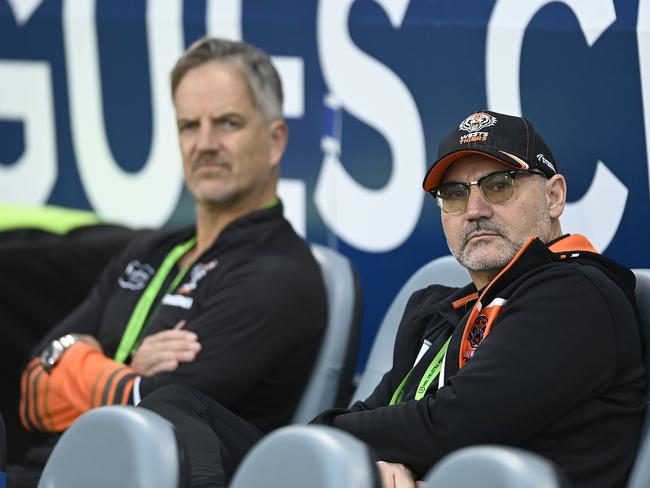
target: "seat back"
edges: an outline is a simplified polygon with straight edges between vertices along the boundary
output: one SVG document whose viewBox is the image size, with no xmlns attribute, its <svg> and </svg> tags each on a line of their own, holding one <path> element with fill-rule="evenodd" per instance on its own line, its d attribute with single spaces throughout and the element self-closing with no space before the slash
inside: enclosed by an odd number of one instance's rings
<svg viewBox="0 0 650 488">
<path fill-rule="evenodd" d="M 636 277 L 636 287 L 635 292 L 638 309 L 641 321 L 640 326 L 641 337 L 644 342 L 644 364 L 646 372 L 646 394 L 650 399 L 650 351 L 648 348 L 650 345 L 650 269 L 634 269 L 633 271 Z"/>
<path fill-rule="evenodd" d="M 426 488 L 474 488 L 479 486 L 483 488 L 558 488 L 562 486 L 562 481 L 554 464 L 538 455 L 518 448 L 499 446 L 487 446 L 483 445 L 464 448 L 447 455 L 435 465 L 425 478 Z"/>
<path fill-rule="evenodd" d="M 348 259 L 336 251 L 326 247 L 314 244 L 310 247 L 314 256 L 320 266 L 326 289 L 328 306 L 328 321 L 320 352 L 305 391 L 293 417 L 293 423 L 306 423 L 324 410 L 346 402 L 350 394 L 360 328 L 361 293 L 356 271 Z"/>
<path fill-rule="evenodd" d="M 229 487 L 234 488 L 274 487 L 293 488 L 374 488 L 379 485 L 375 468 L 366 446 L 348 433 L 324 426 L 303 426 L 293 425 L 275 431 L 264 438 L 249 452 L 237 470 Z"/>
<path fill-rule="evenodd" d="M 470 280 L 468 273 L 452 256 L 443 256 L 426 264 L 413 274 L 402 287 L 388 309 L 380 326 L 372 347 L 361 381 L 352 397 L 352 402 L 365 399 L 370 395 L 383 376 L 392 366 L 392 358 L 394 345 L 400 321 L 409 298 L 413 292 L 432 284 L 440 284 L 459 287 L 467 284 Z"/>
<path fill-rule="evenodd" d="M 646 389 L 647 401 L 650 396 L 650 352 L 648 348 L 650 345 L 650 269 L 633 269 L 637 281 L 635 292 L 641 322 L 640 325 L 641 336 L 644 343 L 644 358 Z M 640 445 L 629 479 L 628 488 L 644 488 L 650 486 L 650 417 L 648 414 L 650 406 L 650 402 L 646 402 L 646 413 Z"/>
<path fill-rule="evenodd" d="M 92 486 L 154 488 L 178 488 L 184 485 L 186 480 L 177 439 L 172 424 L 154 412 L 131 406 L 108 406 L 91 410 L 83 415 L 62 435 L 47 462 L 38 485 L 39 488 L 86 488 Z"/>
</svg>

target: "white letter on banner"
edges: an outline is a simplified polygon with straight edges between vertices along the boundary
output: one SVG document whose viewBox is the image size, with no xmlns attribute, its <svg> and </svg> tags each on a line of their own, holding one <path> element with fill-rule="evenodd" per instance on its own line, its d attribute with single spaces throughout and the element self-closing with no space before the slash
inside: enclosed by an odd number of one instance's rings
<svg viewBox="0 0 650 488">
<path fill-rule="evenodd" d="M 488 27 L 486 49 L 486 84 L 488 107 L 493 110 L 515 115 L 521 115 L 521 104 L 519 78 L 522 45 L 526 28 L 536 13 L 547 4 L 554 3 L 554 0 L 498 0 L 493 9 Z M 627 199 L 628 191 L 624 184 L 610 171 L 602 161 L 598 161 L 594 179 L 585 195 L 574 203 L 568 203 L 562 219 L 563 226 L 567 231 L 584 233 L 601 252 L 605 250 L 615 235 L 623 215 Z M 563 0 L 562 2 L 572 9 L 589 46 L 593 45 L 600 36 L 617 19 L 613 0 Z"/>
<path fill-rule="evenodd" d="M 242 41 L 242 0 L 208 0 L 206 7 L 206 31 L 208 36 L 218 37 L 238 41 Z"/>
<path fill-rule="evenodd" d="M 26 24 L 34 13 L 40 6 L 44 0 L 6 0 L 15 18 L 17 25 L 22 26 Z"/>
<path fill-rule="evenodd" d="M 0 119 L 23 122 L 24 151 L 20 158 L 7 166 L 0 164 L 0 200 L 8 202 L 36 205 L 46 202 L 56 181 L 57 175 L 57 153 L 51 71 L 49 63 L 45 62 L 2 60 L 0 64 Z"/>
<path fill-rule="evenodd" d="M 80 175 L 91 205 L 105 220 L 116 221 L 135 226 L 157 226 L 165 223 L 175 208 L 182 186 L 182 166 L 178 148 L 174 114 L 169 87 L 169 73 L 184 47 L 182 28 L 182 0 L 168 0 L 164 2 L 149 1 L 147 5 L 147 28 L 150 66 L 152 118 L 152 133 L 149 157 L 142 169 L 134 174 L 123 170 L 113 158 L 104 126 L 94 0 L 65 0 L 63 13 L 65 49 L 69 99 L 74 148 Z"/>
<path fill-rule="evenodd" d="M 638 9 L 637 30 L 637 36 L 639 63 L 643 109 L 645 132 L 645 138 L 649 183 L 650 185 L 650 1 L 646 0 L 640 0 Z"/>
<path fill-rule="evenodd" d="M 426 163 L 423 131 L 417 107 L 407 87 L 396 74 L 355 46 L 348 33 L 348 17 L 353 0 L 328 0 L 319 2 L 317 26 L 318 49 L 324 78 L 333 96 L 327 98 L 340 100 L 341 107 L 353 116 L 378 130 L 387 141 L 392 153 L 393 164 L 390 179 L 384 187 L 378 190 L 368 189 L 352 179 L 341 163 L 337 149 L 341 142 L 324 136 L 323 147 L 325 154 L 315 191 L 315 203 L 326 225 L 344 240 L 361 250 L 372 252 L 386 252 L 402 244 L 411 234 L 420 216 L 424 194 L 419 187 L 423 177 Z M 399 29 L 410 0 L 378 0 L 379 4 L 386 10 L 393 26 Z"/>
</svg>

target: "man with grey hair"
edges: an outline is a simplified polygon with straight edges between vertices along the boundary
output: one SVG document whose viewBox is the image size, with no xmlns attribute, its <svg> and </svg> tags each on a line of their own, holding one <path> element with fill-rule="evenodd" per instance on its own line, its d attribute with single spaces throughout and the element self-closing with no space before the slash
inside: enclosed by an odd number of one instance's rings
<svg viewBox="0 0 650 488">
<path fill-rule="evenodd" d="M 177 384 L 195 388 L 265 432 L 289 422 L 319 349 L 327 315 L 325 292 L 320 270 L 309 249 L 286 220 L 276 192 L 280 161 L 287 142 L 287 127 L 282 115 L 282 91 L 280 79 L 268 56 L 249 44 L 205 37 L 192 45 L 176 64 L 170 78 L 186 186 L 195 201 L 196 224 L 181 230 L 163 230 L 136 241 L 107 268 L 86 301 L 48 334 L 23 372 L 21 411 L 22 422 L 28 429 L 59 433 L 89 408 L 109 404 L 135 404 L 162 385 Z"/>
</svg>

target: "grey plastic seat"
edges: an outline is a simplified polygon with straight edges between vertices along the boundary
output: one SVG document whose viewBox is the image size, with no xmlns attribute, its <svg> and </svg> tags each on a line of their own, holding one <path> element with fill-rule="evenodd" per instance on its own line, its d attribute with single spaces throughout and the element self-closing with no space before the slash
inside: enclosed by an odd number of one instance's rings
<svg viewBox="0 0 650 488">
<path fill-rule="evenodd" d="M 260 488 L 271 487 L 294 488 L 374 488 L 378 486 L 378 479 L 375 467 L 365 444 L 345 432 L 323 426 L 300 426 L 294 425 L 277 430 L 261 440 L 248 454 L 234 475 L 230 488 Z"/>
<path fill-rule="evenodd" d="M 464 448 L 447 455 L 434 466 L 425 479 L 427 488 L 474 488 L 478 486 L 482 488 L 558 488 L 563 485 L 557 471 L 552 463 L 538 455 L 524 450 L 511 447 L 482 445 Z"/>
<path fill-rule="evenodd" d="M 328 305 L 328 323 L 320 352 L 308 383 L 293 418 L 293 423 L 306 423 L 322 411 L 333 406 L 342 401 L 346 402 L 350 394 L 352 378 L 355 366 L 357 345 L 360 332 L 360 316 L 361 294 L 356 272 L 350 261 L 335 250 L 312 243 L 311 250 L 321 269 L 326 289 Z"/>
<path fill-rule="evenodd" d="M 182 450 L 178 448 L 177 439 L 172 424 L 154 412 L 130 406 L 108 406 L 91 410 L 80 417 L 61 437 L 47 462 L 38 485 L 39 488 L 86 488 L 90 487 L 177 488 L 187 485 L 181 457 Z"/>
<path fill-rule="evenodd" d="M 402 287 L 390 305 L 378 330 L 359 384 L 352 397 L 352 401 L 363 400 L 369 396 L 380 381 L 383 376 L 392 366 L 393 349 L 400 321 L 409 298 L 413 292 L 432 284 L 441 284 L 449 286 L 461 287 L 469 283 L 470 278 L 466 270 L 451 256 L 443 256 L 424 265 L 412 275 Z"/>
<path fill-rule="evenodd" d="M 646 399 L 650 398 L 650 352 L 648 348 L 650 345 L 650 269 L 635 269 L 633 271 L 637 280 L 635 293 L 641 321 L 640 327 L 642 338 L 645 343 L 645 351 L 644 363 L 646 374 Z M 644 427 L 639 448 L 630 476 L 628 484 L 628 488 L 647 488 L 650 484 L 650 414 L 650 402 L 646 402 L 646 415 L 644 423 Z"/>
</svg>

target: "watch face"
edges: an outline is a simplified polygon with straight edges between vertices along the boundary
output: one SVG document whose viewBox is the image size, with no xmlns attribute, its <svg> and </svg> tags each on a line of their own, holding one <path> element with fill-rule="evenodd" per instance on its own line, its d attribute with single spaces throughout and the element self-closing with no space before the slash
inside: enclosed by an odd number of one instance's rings
<svg viewBox="0 0 650 488">
<path fill-rule="evenodd" d="M 41 354 L 40 359 L 41 364 L 46 371 L 48 371 L 55 365 L 61 354 L 64 349 L 63 345 L 58 340 L 54 340 L 47 346 L 45 348 Z"/>
</svg>

